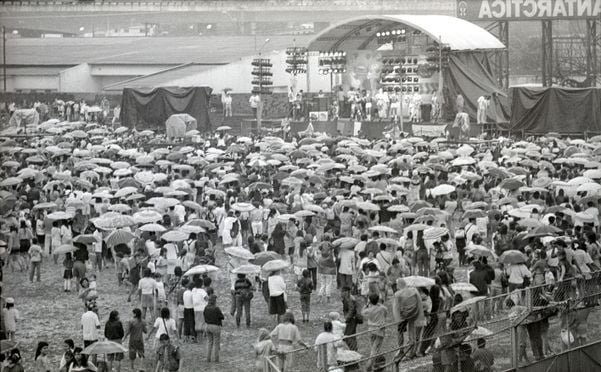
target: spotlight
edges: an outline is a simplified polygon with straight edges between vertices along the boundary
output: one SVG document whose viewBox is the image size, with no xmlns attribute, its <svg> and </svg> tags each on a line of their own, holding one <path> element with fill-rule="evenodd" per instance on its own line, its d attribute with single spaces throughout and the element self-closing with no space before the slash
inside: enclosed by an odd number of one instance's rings
<svg viewBox="0 0 601 372">
<path fill-rule="evenodd" d="M 376 35 L 378 38 L 381 37 L 381 33 L 379 32 L 377 32 Z"/>
</svg>

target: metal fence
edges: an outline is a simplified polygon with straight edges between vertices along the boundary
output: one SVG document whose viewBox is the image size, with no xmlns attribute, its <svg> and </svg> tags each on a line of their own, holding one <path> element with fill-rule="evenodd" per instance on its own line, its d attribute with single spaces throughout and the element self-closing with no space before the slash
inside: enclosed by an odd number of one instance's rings
<svg viewBox="0 0 601 372">
<path fill-rule="evenodd" d="M 336 371 L 443 371 L 450 365 L 452 371 L 471 371 L 478 370 L 486 358 L 493 357 L 495 370 L 515 369 L 545 358 L 553 358 L 566 351 L 601 339 L 601 326 L 590 327 L 586 324 L 598 325 L 601 320 L 601 271 L 547 285 L 532 286 L 477 300 L 467 300 L 465 305 L 459 312 L 465 319 L 465 324 L 458 320 L 462 316 L 452 315 L 447 311 L 431 314 L 427 326 L 416 332 L 416 341 L 412 342 L 403 322 L 386 324 L 379 331 L 385 332 L 381 347 L 372 349 L 375 331 L 361 331 L 330 347 L 326 344 L 296 350 L 271 356 L 266 362 L 273 372 Z M 337 365 L 328 365 L 328 351 L 337 350 Z M 437 318 L 437 325 L 430 329 L 433 317 Z M 483 350 L 477 350 L 483 339 L 486 345 Z M 349 345 L 359 354 L 348 353 Z M 341 358 L 353 354 L 352 360 Z M 413 357 L 414 353 L 427 355 Z M 399 325 L 406 331 L 399 332 Z"/>
</svg>

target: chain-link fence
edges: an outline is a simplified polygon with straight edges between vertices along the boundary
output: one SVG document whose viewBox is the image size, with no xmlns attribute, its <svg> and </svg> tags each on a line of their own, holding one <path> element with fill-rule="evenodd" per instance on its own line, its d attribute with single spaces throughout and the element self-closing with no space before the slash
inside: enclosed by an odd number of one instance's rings
<svg viewBox="0 0 601 372">
<path fill-rule="evenodd" d="M 547 284 L 512 290 L 496 296 L 466 299 L 453 307 L 427 316 L 427 323 L 423 328 L 412 322 L 396 322 L 387 324 L 378 329 L 362 331 L 335 342 L 293 350 L 272 356 L 269 360 L 271 371 L 299 372 L 310 371 L 413 371 L 422 372 L 451 370 L 456 371 L 484 371 L 489 366 L 494 366 L 495 370 L 505 370 L 529 364 L 540 359 L 554 356 L 567 350 L 601 339 L 601 328 L 586 326 L 601 322 L 601 272 L 587 273 L 552 284 Z"/>
</svg>

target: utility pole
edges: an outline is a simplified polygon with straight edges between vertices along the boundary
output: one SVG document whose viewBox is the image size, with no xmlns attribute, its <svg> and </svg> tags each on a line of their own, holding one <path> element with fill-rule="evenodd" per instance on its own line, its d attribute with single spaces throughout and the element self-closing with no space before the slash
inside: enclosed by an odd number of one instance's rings
<svg viewBox="0 0 601 372">
<path fill-rule="evenodd" d="M 3 91 L 6 92 L 7 90 L 7 77 L 6 56 L 6 31 L 5 26 L 2 26 L 2 30 L 3 48 Z"/>
</svg>

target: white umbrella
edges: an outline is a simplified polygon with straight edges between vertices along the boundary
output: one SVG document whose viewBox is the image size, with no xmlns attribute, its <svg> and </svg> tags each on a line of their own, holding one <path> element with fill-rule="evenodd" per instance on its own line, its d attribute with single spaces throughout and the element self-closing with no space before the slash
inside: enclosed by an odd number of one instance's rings
<svg viewBox="0 0 601 372">
<path fill-rule="evenodd" d="M 202 264 L 204 265 L 198 265 L 191 268 L 183 275 L 185 276 L 198 275 L 203 274 L 207 274 L 211 272 L 215 272 L 221 270 L 217 267 L 212 265 L 208 265 Z"/>
</svg>

